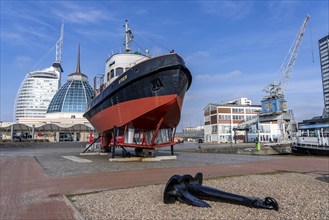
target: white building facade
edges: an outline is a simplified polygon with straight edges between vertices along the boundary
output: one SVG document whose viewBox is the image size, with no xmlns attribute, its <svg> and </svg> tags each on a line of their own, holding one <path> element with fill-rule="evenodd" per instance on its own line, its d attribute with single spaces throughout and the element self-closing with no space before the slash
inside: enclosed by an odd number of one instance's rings
<svg viewBox="0 0 329 220">
<path fill-rule="evenodd" d="M 257 114 L 261 109 L 261 105 L 251 105 L 251 103 L 247 105 L 229 104 L 229 101 L 228 104 L 208 104 L 204 110 L 204 131 L 205 135 L 204 140 L 208 143 L 226 143 L 231 142 L 234 138 L 235 134 L 233 129 L 237 127 L 241 123 L 252 119 L 257 118 Z"/>
<path fill-rule="evenodd" d="M 324 104 L 324 108 L 323 117 L 329 117 L 329 35 L 327 35 L 319 40 L 320 63 L 321 67 L 322 79 L 323 90 Z"/>
<path fill-rule="evenodd" d="M 54 96 L 58 90 L 60 85 L 60 77 L 62 70 L 60 63 L 55 63 L 50 67 L 42 70 L 29 72 L 23 81 L 18 91 L 16 98 L 14 110 L 14 121 L 19 121 L 20 118 L 45 118 L 46 114 L 49 104 Z"/>
</svg>

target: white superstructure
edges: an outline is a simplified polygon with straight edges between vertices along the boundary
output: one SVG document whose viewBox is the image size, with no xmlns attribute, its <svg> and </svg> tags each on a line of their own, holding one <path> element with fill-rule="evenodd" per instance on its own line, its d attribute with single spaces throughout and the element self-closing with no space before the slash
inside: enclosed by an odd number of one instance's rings
<svg viewBox="0 0 329 220">
<path fill-rule="evenodd" d="M 128 22 L 126 19 L 125 28 L 126 32 L 125 33 L 125 53 L 120 53 L 114 54 L 106 61 L 105 68 L 105 73 L 100 79 L 100 85 L 98 86 L 94 86 L 96 90 L 96 96 L 100 94 L 101 91 L 107 87 L 121 75 L 126 71 L 131 68 L 137 64 L 149 59 L 149 57 L 136 52 L 137 53 L 130 53 L 131 49 L 130 45 L 133 39 L 133 35 L 131 30 L 130 30 L 128 26 Z"/>
<path fill-rule="evenodd" d="M 47 68 L 41 70 L 33 71 L 29 71 L 26 76 L 21 85 L 17 93 L 14 109 L 14 121 L 18 121 L 22 118 L 45 118 L 48 106 L 54 96 L 58 90 L 60 86 L 60 82 L 61 74 L 63 70 L 61 66 L 61 50 L 63 42 L 63 31 L 64 25 L 62 24 L 61 30 L 61 34 L 60 38 L 56 44 L 56 60 L 53 65 Z"/>
</svg>

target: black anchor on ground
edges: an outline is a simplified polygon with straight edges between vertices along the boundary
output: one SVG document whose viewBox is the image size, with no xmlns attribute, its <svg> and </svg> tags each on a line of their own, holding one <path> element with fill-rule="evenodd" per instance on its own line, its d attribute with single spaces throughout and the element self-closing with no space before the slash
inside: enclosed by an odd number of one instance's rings
<svg viewBox="0 0 329 220">
<path fill-rule="evenodd" d="M 277 202 L 274 198 L 270 197 L 266 197 L 264 201 L 256 197 L 247 197 L 230 193 L 223 191 L 210 187 L 202 185 L 203 177 L 203 173 L 197 173 L 194 178 L 190 175 L 182 175 L 184 176 L 176 175 L 172 176 L 167 183 L 164 192 L 164 203 L 167 204 L 175 203 L 177 200 L 194 206 L 203 207 L 212 207 L 207 203 L 202 200 L 202 199 L 214 201 L 222 201 L 242 205 L 254 208 L 274 209 L 274 210 L 278 211 L 279 207 Z"/>
</svg>

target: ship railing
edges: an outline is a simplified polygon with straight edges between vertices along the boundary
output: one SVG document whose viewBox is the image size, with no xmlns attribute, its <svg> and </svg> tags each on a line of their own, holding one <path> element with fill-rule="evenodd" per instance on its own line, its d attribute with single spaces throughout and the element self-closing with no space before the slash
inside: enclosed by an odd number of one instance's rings
<svg viewBox="0 0 329 220">
<path fill-rule="evenodd" d="M 329 151 L 329 146 L 327 145 L 318 145 L 308 144 L 304 144 L 298 143 L 297 146 L 310 148 L 315 149 L 328 149 Z"/>
</svg>

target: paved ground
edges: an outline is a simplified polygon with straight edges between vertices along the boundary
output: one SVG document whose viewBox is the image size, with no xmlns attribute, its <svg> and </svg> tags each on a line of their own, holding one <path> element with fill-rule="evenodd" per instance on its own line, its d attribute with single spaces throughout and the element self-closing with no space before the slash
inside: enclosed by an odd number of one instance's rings
<svg viewBox="0 0 329 220">
<path fill-rule="evenodd" d="M 281 171 L 307 173 L 315 173 L 329 175 L 329 157 L 321 157 L 267 156 L 254 156 L 221 154 L 177 153 L 178 159 L 173 161 L 149 162 L 108 162 L 108 156 L 88 156 L 80 157 L 93 161 L 89 163 L 76 163 L 61 156 L 78 156 L 83 149 L 82 144 L 50 144 L 16 143 L 18 144 L 0 144 L 0 219 L 79 219 L 73 209 L 62 195 L 84 193 L 110 189 L 115 189 L 154 184 L 163 184 L 174 174 L 194 174 L 198 172 L 203 172 L 205 178 L 222 176 L 243 175 L 276 172 Z M 169 152 L 161 151 L 160 155 L 169 155 Z M 189 147 L 185 144 L 185 148 Z"/>
</svg>

